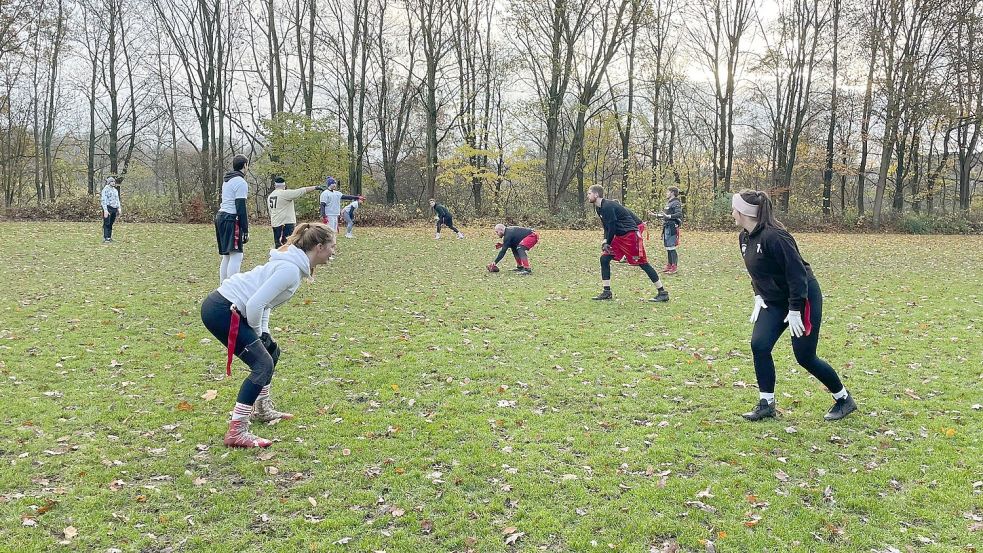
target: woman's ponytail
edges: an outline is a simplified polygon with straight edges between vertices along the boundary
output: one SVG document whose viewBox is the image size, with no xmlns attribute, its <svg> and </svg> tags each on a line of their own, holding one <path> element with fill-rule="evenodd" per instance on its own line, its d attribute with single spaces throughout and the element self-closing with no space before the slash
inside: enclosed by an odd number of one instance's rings
<svg viewBox="0 0 983 553">
<path fill-rule="evenodd" d="M 746 189 L 739 192 L 742 198 L 748 203 L 759 207 L 758 216 L 757 218 L 759 223 L 768 226 L 779 228 L 785 231 L 785 226 L 775 217 L 773 204 L 768 194 L 764 191 L 750 190 Z"/>
</svg>

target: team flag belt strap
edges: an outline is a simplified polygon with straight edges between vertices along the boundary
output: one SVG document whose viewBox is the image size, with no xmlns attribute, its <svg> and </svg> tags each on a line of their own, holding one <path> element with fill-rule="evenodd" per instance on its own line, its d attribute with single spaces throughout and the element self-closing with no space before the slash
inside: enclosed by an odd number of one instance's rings
<svg viewBox="0 0 983 553">
<path fill-rule="evenodd" d="M 811 320 L 811 304 L 807 298 L 804 305 L 803 313 L 804 333 L 805 337 L 806 336 L 810 335 L 812 331 L 813 327 Z"/>
<path fill-rule="evenodd" d="M 240 314 L 234 305 L 230 307 L 231 317 L 227 343 L 227 356 L 226 375 L 231 377 L 231 366 L 234 354 L 235 347 L 237 340 L 241 318 Z"/>
</svg>

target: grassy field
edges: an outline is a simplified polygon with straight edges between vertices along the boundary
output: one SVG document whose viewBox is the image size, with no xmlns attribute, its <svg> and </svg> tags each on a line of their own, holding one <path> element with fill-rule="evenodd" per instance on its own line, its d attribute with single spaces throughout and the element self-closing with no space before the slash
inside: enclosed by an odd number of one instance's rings
<svg viewBox="0 0 983 553">
<path fill-rule="evenodd" d="M 218 259 L 210 226 L 120 225 L 117 244 L 102 246 L 98 224 L 0 224 L 0 373 L 0 550 L 25 551 L 642 551 L 983 551 L 983 241 L 980 237 L 799 235 L 798 244 L 822 283 L 826 299 L 821 354 L 837 369 L 860 403 L 860 412 L 836 424 L 822 421 L 831 397 L 793 359 L 787 337 L 777 347 L 779 419 L 751 424 L 738 417 L 758 400 L 748 346 L 752 295 L 733 233 L 684 233 L 679 274 L 665 278 L 673 300 L 667 304 L 646 303 L 654 291 L 639 269 L 614 267 L 614 302 L 597 303 L 599 233 L 546 231 L 532 255 L 533 277 L 483 271 L 495 254 L 491 229 L 465 229 L 468 239 L 435 241 L 426 229 L 357 229 L 357 240 L 341 240 L 338 257 L 272 317 L 273 334 L 285 351 L 272 386 L 278 406 L 299 418 L 255 430 L 276 443 L 266 451 L 227 450 L 220 441 L 245 367 L 237 360 L 232 379 L 224 379 L 224 353 L 199 322 L 199 303 L 216 285 Z M 264 262 L 269 239 L 267 229 L 254 231 L 243 268 Z M 651 254 L 661 268 L 664 254 L 655 242 Z"/>
</svg>

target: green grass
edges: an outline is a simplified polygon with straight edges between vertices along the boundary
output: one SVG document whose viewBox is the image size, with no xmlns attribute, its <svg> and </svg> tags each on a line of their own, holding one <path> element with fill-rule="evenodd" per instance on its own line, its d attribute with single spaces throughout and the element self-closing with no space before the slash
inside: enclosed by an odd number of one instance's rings
<svg viewBox="0 0 983 553">
<path fill-rule="evenodd" d="M 826 297 L 821 354 L 839 371 L 862 410 L 838 424 L 822 422 L 831 397 L 793 359 L 787 337 L 776 347 L 780 420 L 751 424 L 737 417 L 757 401 L 749 350 L 751 291 L 733 233 L 684 233 L 679 275 L 666 277 L 671 303 L 645 303 L 654 291 L 639 269 L 614 267 L 615 301 L 598 304 L 597 232 L 545 231 L 532 256 L 534 277 L 485 273 L 496 239 L 487 229 L 465 229 L 468 239 L 435 241 L 426 229 L 362 229 L 340 244 L 340 254 L 271 319 L 284 354 L 273 383 L 277 405 L 299 418 L 256 430 L 276 443 L 266 452 L 225 449 L 220 442 L 245 366 L 236 361 L 233 379 L 224 379 L 224 353 L 199 322 L 199 303 L 216 284 L 218 262 L 210 226 L 120 225 L 117 244 L 101 246 L 98 224 L 0 224 L 0 372 L 0 550 L 247 551 L 647 551 L 676 543 L 684 550 L 751 551 L 970 551 L 983 545 L 974 517 L 983 516 L 983 410 L 983 340 L 981 336 L 983 241 L 978 237 L 799 235 L 799 246 L 821 281 Z M 246 268 L 264 261 L 269 238 L 264 228 L 247 247 Z M 658 243 L 650 242 L 653 260 L 665 263 Z M 508 546 L 503 529 L 525 534 Z M 210 388 L 219 391 L 213 402 L 200 398 Z M 65 541 L 69 525 L 79 533 Z"/>
</svg>

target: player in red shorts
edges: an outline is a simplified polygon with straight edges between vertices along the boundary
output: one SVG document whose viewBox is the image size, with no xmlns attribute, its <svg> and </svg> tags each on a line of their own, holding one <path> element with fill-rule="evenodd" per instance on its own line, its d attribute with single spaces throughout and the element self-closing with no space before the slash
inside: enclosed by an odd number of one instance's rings
<svg viewBox="0 0 983 553">
<path fill-rule="evenodd" d="M 520 275 L 528 275 L 532 274 L 528 256 L 528 252 L 538 243 L 539 235 L 531 228 L 513 226 L 507 227 L 503 224 L 497 224 L 494 228 L 494 232 L 503 240 L 494 246 L 500 249 L 499 253 L 494 262 L 487 266 L 488 272 L 499 272 L 497 265 L 505 256 L 507 251 L 511 249 L 517 265 L 514 271 Z"/>
<path fill-rule="evenodd" d="M 640 267 L 657 287 L 659 293 L 649 301 L 658 302 L 666 302 L 670 299 L 657 272 L 647 261 L 642 235 L 645 229 L 644 224 L 635 214 L 616 201 L 604 199 L 604 188 L 599 185 L 594 185 L 588 190 L 587 201 L 593 205 L 603 224 L 605 238 L 600 259 L 603 291 L 593 300 L 609 300 L 613 298 L 610 286 L 611 270 L 610 265 L 613 260 Z"/>
</svg>

